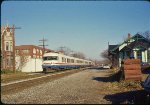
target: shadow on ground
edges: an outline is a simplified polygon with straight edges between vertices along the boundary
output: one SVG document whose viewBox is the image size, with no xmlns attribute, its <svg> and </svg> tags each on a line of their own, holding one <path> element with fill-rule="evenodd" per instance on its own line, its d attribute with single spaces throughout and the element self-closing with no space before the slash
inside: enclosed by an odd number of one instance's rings
<svg viewBox="0 0 150 105">
<path fill-rule="evenodd" d="M 105 82 L 111 82 L 120 81 L 122 76 L 122 72 L 120 71 L 118 71 L 118 72 L 109 76 L 105 77 L 93 77 L 92 80 L 100 81 Z"/>
<path fill-rule="evenodd" d="M 113 105 L 114 104 L 146 104 L 150 103 L 150 97 L 149 97 L 147 92 L 143 90 L 138 90 L 134 91 L 131 91 L 118 93 L 104 96 L 104 99 L 108 100 L 106 101 L 111 101 Z"/>
<path fill-rule="evenodd" d="M 146 92 L 148 91 L 142 90 L 135 90 L 133 91 L 122 92 L 118 93 L 105 95 L 104 98 L 105 99 L 108 101 L 112 102 L 112 104 L 146 104 L 150 103 L 150 93 Z M 93 77 L 92 80 L 94 80 L 104 82 L 113 82 L 117 81 L 119 82 L 122 78 L 122 72 L 120 71 L 116 73 L 106 77 Z M 150 72 L 148 70 L 146 71 L 145 71 L 142 73 L 149 74 Z"/>
<path fill-rule="evenodd" d="M 142 70 L 142 73 L 145 74 L 150 74 L 150 68 Z"/>
</svg>

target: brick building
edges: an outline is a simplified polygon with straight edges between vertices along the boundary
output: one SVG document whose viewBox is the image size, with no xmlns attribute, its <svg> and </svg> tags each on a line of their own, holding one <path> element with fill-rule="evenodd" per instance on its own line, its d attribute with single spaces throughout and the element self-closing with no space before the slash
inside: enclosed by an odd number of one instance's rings
<svg viewBox="0 0 150 105">
<path fill-rule="evenodd" d="M 36 63 L 41 65 L 42 57 L 45 51 L 46 52 L 50 52 L 54 50 L 52 50 L 44 48 L 46 49 L 44 49 L 41 47 L 33 45 L 25 45 L 15 46 L 15 39 L 14 35 L 15 35 L 14 33 L 15 29 L 19 29 L 20 28 L 16 28 L 14 25 L 11 27 L 8 25 L 4 26 L 1 26 L 1 70 L 13 70 L 18 69 L 22 70 L 24 68 L 30 67 L 32 69 L 31 65 L 29 66 L 28 64 L 32 61 L 36 59 L 37 62 Z M 20 67 L 21 65 L 21 69 Z"/>
<path fill-rule="evenodd" d="M 9 69 L 10 70 L 15 69 L 15 46 L 14 48 L 15 44 L 14 31 L 14 29 L 13 31 L 14 25 L 13 28 L 7 25 L 8 26 L 1 26 L 1 70 L 5 69 Z"/>
<path fill-rule="evenodd" d="M 45 52 L 53 52 L 53 50 L 47 49 L 46 48 L 44 49 L 43 48 L 38 46 L 32 45 L 22 45 L 18 46 L 15 46 L 16 54 L 15 52 L 16 56 L 15 54 L 16 60 L 16 69 L 23 72 L 33 72 L 42 71 L 42 57 L 44 53 L 44 51 L 45 49 Z"/>
<path fill-rule="evenodd" d="M 30 56 L 32 58 L 42 58 L 44 51 L 44 49 L 41 47 L 33 45 L 21 45 L 19 46 L 15 46 L 16 53 L 16 57 L 17 55 L 22 56 Z M 51 52 L 54 50 L 47 49 L 45 48 L 45 52 Z"/>
</svg>

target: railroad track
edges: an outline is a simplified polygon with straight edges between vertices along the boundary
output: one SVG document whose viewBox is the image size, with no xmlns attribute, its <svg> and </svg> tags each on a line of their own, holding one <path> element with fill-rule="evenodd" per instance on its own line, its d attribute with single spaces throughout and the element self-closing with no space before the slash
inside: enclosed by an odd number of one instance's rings
<svg viewBox="0 0 150 105">
<path fill-rule="evenodd" d="M 1 83 L 1 94 L 5 95 L 6 94 L 12 94 L 16 92 L 21 91 L 27 88 L 38 85 L 48 82 L 53 81 L 53 80 L 61 78 L 68 75 L 82 71 L 84 69 L 81 69 L 77 70 L 70 70 L 59 72 L 56 73 L 56 72 L 52 74 L 48 74 L 33 78 L 26 79 L 22 80 L 15 81 L 7 83 Z"/>
</svg>

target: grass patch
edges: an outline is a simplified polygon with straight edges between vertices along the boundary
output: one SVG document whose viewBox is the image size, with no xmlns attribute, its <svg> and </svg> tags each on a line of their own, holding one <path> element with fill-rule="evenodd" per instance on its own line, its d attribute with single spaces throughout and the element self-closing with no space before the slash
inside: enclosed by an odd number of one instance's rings
<svg viewBox="0 0 150 105">
<path fill-rule="evenodd" d="M 4 82 L 9 81 L 7 82 L 15 80 L 19 78 L 22 78 L 28 74 L 26 73 L 24 73 L 20 71 L 6 70 L 1 70 L 1 82 Z"/>
<path fill-rule="evenodd" d="M 1 74 L 10 74 L 15 73 L 13 70 L 1 70 Z"/>
</svg>

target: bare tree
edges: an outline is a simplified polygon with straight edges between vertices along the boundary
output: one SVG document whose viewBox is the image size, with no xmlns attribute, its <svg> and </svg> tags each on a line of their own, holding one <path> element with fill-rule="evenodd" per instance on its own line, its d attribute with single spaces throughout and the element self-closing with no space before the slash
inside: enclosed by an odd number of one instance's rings
<svg viewBox="0 0 150 105">
<path fill-rule="evenodd" d="M 100 54 L 102 58 L 110 60 L 110 57 L 108 55 L 108 50 L 103 50 L 105 51 L 101 52 L 101 54 Z"/>
<path fill-rule="evenodd" d="M 74 57 L 76 57 L 81 59 L 85 59 L 86 58 L 84 53 L 80 52 L 76 52 L 71 50 L 70 48 L 63 46 L 60 47 L 56 50 L 59 52 L 65 53 L 63 54 L 71 56 Z"/>
<path fill-rule="evenodd" d="M 104 58 L 103 62 L 108 63 L 109 63 L 111 62 L 111 58 L 108 54 L 108 49 L 104 50 L 103 53 L 102 51 L 100 55 L 103 59 Z"/>
<path fill-rule="evenodd" d="M 71 49 L 67 47 L 63 46 L 60 47 L 56 50 L 63 53 L 66 55 L 70 55 L 71 51 Z"/>
<path fill-rule="evenodd" d="M 86 55 L 80 52 L 76 52 L 78 53 L 73 53 L 72 56 L 75 57 L 83 59 L 87 58 L 84 56 Z"/>
<path fill-rule="evenodd" d="M 28 61 L 28 56 L 22 55 L 20 56 L 18 57 L 20 57 L 20 61 L 18 69 L 22 69 Z"/>
</svg>

